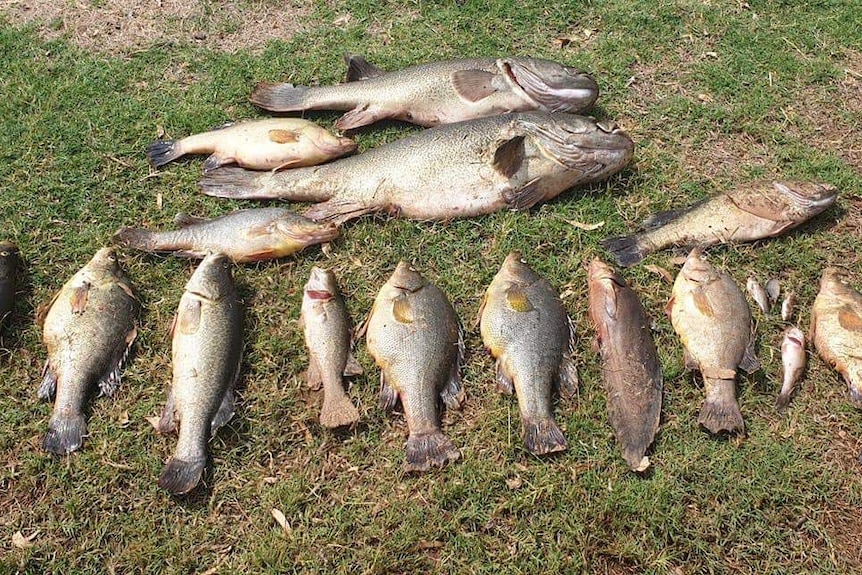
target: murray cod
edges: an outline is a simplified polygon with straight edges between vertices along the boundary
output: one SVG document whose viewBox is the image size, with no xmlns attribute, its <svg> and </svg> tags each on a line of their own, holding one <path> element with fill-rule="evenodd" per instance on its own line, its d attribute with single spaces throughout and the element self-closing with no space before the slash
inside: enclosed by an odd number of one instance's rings
<svg viewBox="0 0 862 575">
<path fill-rule="evenodd" d="M 308 383 L 314 389 L 323 388 L 324 397 L 319 419 L 321 425 L 332 428 L 354 424 L 359 420 L 359 413 L 345 391 L 344 376 L 361 374 L 362 370 L 352 353 L 352 337 L 351 322 L 334 273 L 315 266 L 311 270 L 309 279 L 304 288 L 300 319 L 309 356 Z"/>
<path fill-rule="evenodd" d="M 602 361 L 602 372 L 605 385 L 608 416 L 624 458 L 633 471 L 643 472 L 650 466 L 650 459 L 644 454 L 653 442 L 659 424 L 662 400 L 663 375 L 650 328 L 650 322 L 636 293 L 629 287 L 618 273 L 599 259 L 595 259 L 589 264 L 588 285 L 589 314 L 595 328 Z"/>
<path fill-rule="evenodd" d="M 10 242 L 2 241 L 0 244 L 0 328 L 2 328 L 13 308 L 15 300 L 15 295 L 17 287 L 17 276 L 20 263 L 19 251 L 16 245 Z"/>
<path fill-rule="evenodd" d="M 614 256 L 621 266 L 628 267 L 639 263 L 650 253 L 671 246 L 708 246 L 717 244 L 748 242 L 780 235 L 824 211 L 836 201 L 837 189 L 829 184 L 802 182 L 779 182 L 759 181 L 740 186 L 732 191 L 702 200 L 682 210 L 662 212 L 651 216 L 643 223 L 644 231 L 628 236 L 607 238 L 601 242 Z"/>
<path fill-rule="evenodd" d="M 113 249 L 103 248 L 63 286 L 50 303 L 43 320 L 43 341 L 47 350 L 47 359 L 43 372 L 43 381 L 38 391 L 38 398 L 46 400 L 55 395 L 54 407 L 43 444 L 45 450 L 58 455 L 68 454 L 80 448 L 87 430 L 83 407 L 96 384 L 104 395 L 112 396 L 119 385 L 121 371 L 137 332 L 136 323 L 140 306 L 129 281 L 121 269 Z"/>
<path fill-rule="evenodd" d="M 404 262 L 400 262 L 392 275 L 379 291 L 367 322 L 366 333 L 367 349 L 381 370 L 380 405 L 386 411 L 392 411 L 400 400 L 409 431 L 406 447 L 406 471 L 425 471 L 434 466 L 441 467 L 460 458 L 460 452 L 441 431 L 438 401 L 442 399 L 447 408 L 458 409 L 463 399 L 460 370 L 463 346 L 458 320 L 454 310 L 443 292 Z"/>
<path fill-rule="evenodd" d="M 166 465 L 158 481 L 159 486 L 176 495 L 186 494 L 199 483 L 207 461 L 207 444 L 218 429 L 234 415 L 234 385 L 239 375 L 242 353 L 243 310 L 235 288 L 227 255 L 217 253 L 208 255 L 200 264 L 186 285 L 172 327 L 172 354 L 173 380 L 158 427 L 159 432 L 165 434 L 178 431 L 178 440 L 173 455 Z"/>
<path fill-rule="evenodd" d="M 555 197 L 570 187 L 604 179 L 622 169 L 632 157 L 634 145 L 628 135 L 611 122 L 600 122 L 582 116 L 533 112 L 486 118 L 432 128 L 354 156 L 323 165 L 274 173 L 262 173 L 222 167 L 201 179 L 202 190 L 207 195 L 244 199 L 285 199 L 295 201 L 320 202 L 305 214 L 315 220 L 331 220 L 338 223 L 373 212 L 384 211 L 410 219 L 427 220 L 444 220 L 488 214 L 505 208 L 523 210 Z"/>
<path fill-rule="evenodd" d="M 486 291 L 479 312 L 480 330 L 485 347 L 496 360 L 496 378 L 499 389 L 508 394 L 516 393 L 521 417 L 524 444 L 531 453 L 541 455 L 565 450 L 568 444 L 553 415 L 552 392 L 556 386 L 563 395 L 572 396 L 577 388 L 577 372 L 573 361 L 574 333 L 570 320 L 556 290 L 525 263 L 518 252 L 512 252 L 507 257 Z"/>
<path fill-rule="evenodd" d="M 695 248 L 689 255 L 675 281 L 667 310 L 674 328 L 685 348 L 685 363 L 687 368 L 699 370 L 703 377 L 706 397 L 697 421 L 715 435 L 723 431 L 733 434 L 744 432 L 743 418 L 737 402 L 735 381 L 738 367 L 750 374 L 761 366 L 754 352 L 754 333 L 750 309 L 742 291 L 729 275 L 716 269 L 704 259 L 700 248 Z"/>
<path fill-rule="evenodd" d="M 549 112 L 579 113 L 589 108 L 598 98 L 598 85 L 588 74 L 556 62 L 532 58 L 467 59 L 435 62 L 386 73 L 372 65 L 360 56 L 347 55 L 347 82 L 336 86 L 306 87 L 283 83 L 259 83 L 250 98 L 253 103 L 267 110 L 281 112 L 312 110 L 350 110 L 334 124 L 338 130 L 352 129 L 386 119 L 402 120 L 424 126 L 433 126 L 512 112 L 538 110 Z"/>
<path fill-rule="evenodd" d="M 171 252 L 178 256 L 200 259 L 210 252 L 221 252 L 238 264 L 279 258 L 294 254 L 309 246 L 330 241 L 340 235 L 337 227 L 330 223 L 318 223 L 283 208 L 259 208 L 235 211 L 213 219 L 198 218 L 182 213 L 177 214 L 175 221 L 181 229 L 161 232 L 129 227 L 120 228 L 112 238 L 115 244 L 148 252 Z"/>
<path fill-rule="evenodd" d="M 189 136 L 178 140 L 158 140 L 150 144 L 147 153 L 149 161 L 156 168 L 187 154 L 211 154 L 204 162 L 203 169 L 205 173 L 226 164 L 235 163 L 241 167 L 258 170 L 274 170 L 319 164 L 355 151 L 356 143 L 349 138 L 332 135 L 325 129 L 310 121 L 294 118 L 271 118 L 227 124 L 214 130 Z"/>
</svg>

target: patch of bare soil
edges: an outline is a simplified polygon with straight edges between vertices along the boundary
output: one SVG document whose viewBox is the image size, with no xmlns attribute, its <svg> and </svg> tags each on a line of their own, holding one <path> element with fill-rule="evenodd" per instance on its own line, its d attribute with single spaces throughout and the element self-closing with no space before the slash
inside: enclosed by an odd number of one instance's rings
<svg viewBox="0 0 862 575">
<path fill-rule="evenodd" d="M 288 0 L 275 2 L 222 0 L 106 0 L 98 2 L 90 0 L 0 0 L 0 11 L 15 25 L 33 24 L 40 35 L 46 39 L 66 38 L 75 44 L 88 49 L 111 54 L 120 54 L 158 43 L 198 43 L 211 48 L 230 52 L 239 49 L 260 50 L 269 40 L 286 39 L 303 30 L 311 12 L 310 3 Z"/>
</svg>

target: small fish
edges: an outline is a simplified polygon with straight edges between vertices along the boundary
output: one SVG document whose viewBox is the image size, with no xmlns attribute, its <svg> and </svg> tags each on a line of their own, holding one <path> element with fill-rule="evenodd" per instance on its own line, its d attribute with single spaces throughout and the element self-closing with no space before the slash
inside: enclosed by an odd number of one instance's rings
<svg viewBox="0 0 862 575">
<path fill-rule="evenodd" d="M 401 261 L 392 275 L 379 291 L 367 322 L 366 335 L 367 349 L 381 370 L 380 405 L 386 411 L 392 411 L 400 399 L 409 430 L 406 446 L 406 471 L 425 471 L 434 466 L 441 467 L 460 458 L 460 452 L 441 431 L 437 403 L 440 398 L 449 409 L 458 409 L 463 399 L 460 370 L 463 353 L 463 342 L 456 314 L 444 293 L 406 263 Z"/>
<path fill-rule="evenodd" d="M 14 244 L 3 240 L 0 244 L 0 329 L 10 314 L 14 306 L 18 269 L 20 265 L 20 260 L 18 247 Z"/>
<path fill-rule="evenodd" d="M 807 363 L 807 357 L 805 351 L 805 337 L 801 330 L 795 327 L 790 327 L 785 331 L 781 347 L 781 352 L 783 371 L 783 381 L 781 390 L 776 401 L 776 409 L 781 412 L 787 409 L 796 385 L 801 379 Z"/>
<path fill-rule="evenodd" d="M 124 227 L 116 232 L 112 240 L 114 244 L 149 252 L 171 252 L 178 256 L 201 259 L 211 252 L 223 253 L 236 263 L 243 263 L 275 259 L 294 254 L 309 246 L 330 241 L 339 235 L 338 227 L 329 223 L 317 223 L 283 208 L 259 208 L 235 211 L 213 219 L 198 218 L 181 213 L 176 215 L 175 222 L 180 226 L 180 230 L 159 232 L 136 228 Z"/>
<path fill-rule="evenodd" d="M 313 389 L 323 388 L 324 398 L 319 418 L 321 425 L 332 428 L 354 424 L 359 420 L 359 413 L 346 393 L 343 380 L 344 376 L 361 374 L 362 370 L 352 353 L 352 336 L 349 317 L 333 272 L 314 266 L 311 270 L 309 279 L 304 288 L 300 319 L 309 356 L 308 382 Z"/>
<path fill-rule="evenodd" d="M 164 434 L 178 432 L 178 440 L 173 455 L 166 465 L 158 481 L 159 486 L 176 495 L 188 494 L 199 482 L 207 462 L 209 441 L 219 428 L 233 417 L 235 401 L 233 388 L 239 376 L 242 354 L 243 324 L 243 310 L 235 288 L 227 255 L 215 253 L 204 258 L 186 285 L 172 327 L 172 353 L 173 381 L 157 430 Z"/>
<path fill-rule="evenodd" d="M 768 314 L 770 307 L 769 297 L 765 289 L 755 277 L 749 275 L 746 285 L 747 290 L 749 294 L 764 314 Z"/>
<path fill-rule="evenodd" d="M 659 213 L 652 216 L 643 223 L 644 231 L 633 235 L 607 238 L 601 244 L 610 251 L 621 266 L 628 267 L 639 263 L 650 253 L 671 246 L 708 246 L 717 244 L 747 242 L 780 235 L 824 211 L 835 202 L 838 193 L 836 188 L 828 184 L 801 182 L 779 182 L 759 181 L 741 186 L 732 191 L 702 200 L 684 209 Z"/>
<path fill-rule="evenodd" d="M 513 112 L 539 110 L 549 112 L 579 113 L 589 108 L 598 97 L 598 85 L 588 74 L 553 61 L 531 58 L 470 59 L 435 62 L 386 73 L 371 64 L 361 56 L 347 55 L 348 70 L 346 83 L 333 86 L 306 87 L 283 83 L 259 83 L 250 97 L 251 102 L 264 109 L 279 112 L 314 110 L 350 110 L 334 124 L 338 130 L 353 129 L 387 119 L 402 120 L 427 127 Z"/>
<path fill-rule="evenodd" d="M 149 161 L 156 168 L 187 154 L 210 154 L 203 166 L 204 173 L 226 164 L 234 163 L 244 168 L 256 170 L 272 170 L 316 165 L 355 151 L 357 146 L 353 140 L 345 137 L 335 136 L 313 122 L 296 118 L 271 118 L 227 124 L 217 129 L 177 140 L 158 140 L 151 143 L 147 151 Z"/>
<path fill-rule="evenodd" d="M 782 320 L 787 322 L 791 321 L 794 315 L 797 303 L 797 297 L 795 292 L 791 291 L 786 294 L 781 306 L 781 314 Z"/>
<path fill-rule="evenodd" d="M 484 345 L 496 360 L 496 377 L 499 389 L 508 394 L 517 393 L 525 446 L 532 454 L 541 455 L 565 450 L 568 442 L 553 418 L 552 389 L 557 386 L 565 395 L 572 395 L 577 387 L 577 373 L 572 357 L 574 335 L 571 323 L 557 292 L 547 281 L 536 274 L 521 258 L 520 253 L 512 252 L 507 257 L 486 291 L 479 311 L 480 329 Z"/>
<path fill-rule="evenodd" d="M 662 369 L 650 329 L 650 321 L 637 295 L 613 269 L 599 259 L 595 259 L 589 264 L 588 279 L 589 313 L 597 334 L 597 342 L 602 358 L 602 371 L 606 392 L 608 415 L 623 456 L 632 471 L 643 472 L 650 466 L 650 460 L 645 454 L 654 439 L 660 421 L 663 381 Z"/>
<path fill-rule="evenodd" d="M 137 332 L 136 324 L 140 306 L 128 279 L 122 271 L 112 248 L 103 248 L 63 286 L 50 303 L 44 316 L 42 338 L 47 350 L 47 358 L 43 371 L 43 380 L 38 391 L 38 399 L 47 400 L 55 396 L 54 408 L 43 443 L 44 450 L 59 455 L 68 454 L 80 448 L 87 431 L 84 404 L 96 385 L 104 395 L 112 396 L 120 384 L 121 372 Z"/>
<path fill-rule="evenodd" d="M 703 377 L 706 395 L 698 420 L 700 424 L 714 434 L 724 431 L 734 434 L 744 432 L 744 423 L 736 398 L 735 380 L 738 367 L 750 374 L 761 366 L 754 353 L 754 333 L 750 309 L 743 293 L 731 277 L 715 268 L 704 259 L 700 248 L 695 248 L 689 255 L 674 284 L 667 310 L 674 328 L 685 348 L 685 363 L 687 368 L 699 370 Z"/>
<path fill-rule="evenodd" d="M 822 274 L 819 292 L 812 307 L 809 337 L 821 358 L 842 375 L 848 386 L 851 404 L 862 409 L 862 355 L 859 351 L 862 347 L 862 294 L 849 285 L 849 278 L 835 267 L 827 267 Z"/>
<path fill-rule="evenodd" d="M 778 300 L 780 296 L 781 290 L 781 286 L 779 280 L 775 278 L 772 278 L 767 281 L 765 288 L 767 293 L 769 297 L 770 305 L 774 305 Z"/>
</svg>

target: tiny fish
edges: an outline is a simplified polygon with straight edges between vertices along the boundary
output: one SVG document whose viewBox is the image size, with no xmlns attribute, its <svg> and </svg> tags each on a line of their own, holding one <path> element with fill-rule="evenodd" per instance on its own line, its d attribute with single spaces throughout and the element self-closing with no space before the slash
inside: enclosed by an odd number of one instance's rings
<svg viewBox="0 0 862 575">
<path fill-rule="evenodd" d="M 782 320 L 788 322 L 792 320 L 797 304 L 797 297 L 795 292 L 791 291 L 786 294 L 781 307 L 781 314 Z"/>
<path fill-rule="evenodd" d="M 770 304 L 768 295 L 765 289 L 755 277 L 749 276 L 747 280 L 746 287 L 749 294 L 764 314 L 769 313 Z"/>
<path fill-rule="evenodd" d="M 807 358 L 805 350 L 805 337 L 801 330 L 795 327 L 790 327 L 785 331 L 781 347 L 781 352 L 783 372 L 783 380 L 781 390 L 776 401 L 776 409 L 783 412 L 788 406 L 795 388 L 801 379 L 807 363 Z"/>
<path fill-rule="evenodd" d="M 781 290 L 781 286 L 779 280 L 775 278 L 772 278 L 767 281 L 765 288 L 768 296 L 769 296 L 770 304 L 773 305 L 777 302 L 780 296 Z"/>
</svg>

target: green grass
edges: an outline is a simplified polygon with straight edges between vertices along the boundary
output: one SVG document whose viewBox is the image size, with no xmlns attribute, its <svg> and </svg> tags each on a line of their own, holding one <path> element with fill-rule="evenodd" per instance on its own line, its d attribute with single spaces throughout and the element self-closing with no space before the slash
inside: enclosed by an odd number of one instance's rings
<svg viewBox="0 0 862 575">
<path fill-rule="evenodd" d="M 217 53 L 189 44 L 161 45 L 120 56 L 98 55 L 5 23 L 0 28 L 0 198 L 0 236 L 18 243 L 27 262 L 22 293 L 0 351 L 0 573 L 348 572 L 844 573 L 861 569 L 862 490 L 856 461 L 862 415 L 849 406 L 838 376 L 813 357 L 802 390 L 783 419 L 772 409 L 780 372 L 780 320 L 756 313 L 762 370 L 738 386 L 748 436 L 740 443 L 709 437 L 695 423 L 703 392 L 682 366 L 682 350 L 663 312 L 670 286 L 642 266 L 623 272 L 653 317 L 665 378 L 663 421 L 646 478 L 628 473 L 607 424 L 600 370 L 586 313 L 586 262 L 604 253 L 597 243 L 606 235 L 628 232 L 650 212 L 680 206 L 757 176 L 827 180 L 843 190 L 837 207 L 786 237 L 756 244 L 712 249 L 709 258 L 743 284 L 749 274 L 780 279 L 799 293 L 804 327 L 822 266 L 837 262 L 859 275 L 861 166 L 850 166 L 840 147 L 860 142 L 836 140 L 836 125 L 862 121 L 859 100 L 845 102 L 848 62 L 860 63 L 862 10 L 844 2 L 795 3 L 643 2 L 529 3 L 495 0 L 488 3 L 357 2 L 317 3 L 306 31 L 256 52 Z M 474 220 L 422 223 L 375 217 L 348 224 L 327 257 L 314 248 L 294 259 L 241 267 L 235 274 L 248 309 L 239 414 L 213 441 L 209 486 L 180 501 L 159 490 L 155 481 L 175 439 L 156 435 L 144 418 L 160 413 L 171 373 L 168 327 L 192 265 L 176 259 L 125 254 L 125 265 L 145 305 L 138 344 L 116 400 L 95 399 L 89 414 L 90 435 L 80 453 L 57 460 L 39 449 L 51 408 L 34 397 L 45 355 L 34 313 L 122 225 L 169 226 L 177 210 L 209 216 L 252 204 L 205 197 L 196 192 L 201 161 L 193 158 L 151 174 L 143 152 L 161 126 L 173 137 L 202 131 L 227 120 L 261 116 L 246 100 L 254 81 L 288 78 L 297 83 L 334 83 L 343 77 L 341 53 L 348 49 L 390 69 L 438 58 L 513 53 L 548 57 L 582 66 L 594 73 L 603 89 L 596 115 L 618 119 L 638 143 L 634 164 L 620 175 L 525 213 L 500 213 Z M 463 451 L 463 459 L 446 469 L 417 477 L 402 475 L 404 424 L 377 409 L 378 372 L 361 343 L 356 353 L 367 371 L 350 390 L 362 413 L 362 425 L 350 432 L 331 433 L 315 423 L 320 399 L 299 378 L 307 359 L 298 323 L 302 284 L 315 263 L 336 269 L 353 319 L 359 323 L 398 259 L 409 259 L 449 295 L 466 329 L 466 407 L 445 416 L 446 432 Z M 567 453 L 545 460 L 529 456 L 521 446 L 516 403 L 495 393 L 492 364 L 473 325 L 481 295 L 508 251 L 517 249 L 561 291 L 578 331 L 579 396 L 558 405 L 557 416 L 571 444 Z M 361 150 L 396 139 L 418 128 L 392 125 L 359 132 Z M 555 47 L 554 37 L 598 30 L 583 46 Z M 12 534 L 36 532 L 32 548 L 12 548 Z M 291 532 L 283 531 L 270 515 L 273 507 L 285 512 Z M 568 225 L 566 219 L 606 225 L 590 233 Z M 675 271 L 668 251 L 647 261 Z M 343 29 L 329 24 L 346 11 L 353 17 Z M 322 113 L 311 116 L 329 127 L 337 115 Z"/>
</svg>

